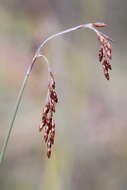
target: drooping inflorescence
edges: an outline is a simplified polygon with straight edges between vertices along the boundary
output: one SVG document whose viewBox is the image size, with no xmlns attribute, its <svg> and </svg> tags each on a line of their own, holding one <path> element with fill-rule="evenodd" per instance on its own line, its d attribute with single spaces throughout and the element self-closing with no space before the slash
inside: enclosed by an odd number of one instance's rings
<svg viewBox="0 0 127 190">
<path fill-rule="evenodd" d="M 42 117 L 41 125 L 39 126 L 39 130 L 42 131 L 43 129 L 44 133 L 44 140 L 47 145 L 47 155 L 49 159 L 51 156 L 51 150 L 53 143 L 54 145 L 55 131 L 55 125 L 54 116 L 56 104 L 58 101 L 57 92 L 56 94 L 55 86 L 55 82 L 53 74 L 49 68 L 49 82 L 48 87 L 47 98 L 46 103 L 43 110 Z M 37 55 L 42 56 L 45 60 L 48 66 L 50 69 L 47 58 L 43 55 L 40 54 L 40 51 L 43 46 L 50 40 L 60 35 L 79 29 L 89 28 L 95 32 L 100 43 L 101 47 L 99 51 L 99 61 L 102 63 L 104 75 L 107 80 L 109 80 L 110 79 L 109 72 L 112 68 L 111 67 L 110 61 L 112 58 L 112 51 L 111 46 L 109 41 L 112 41 L 109 37 L 98 30 L 97 29 L 97 28 L 106 26 L 106 24 L 97 22 L 99 23 L 91 23 L 83 25 L 80 25 L 66 30 L 53 35 L 48 38 L 42 43 L 37 52 Z"/>
<path fill-rule="evenodd" d="M 112 41 L 109 37 L 101 32 L 100 32 L 95 29 L 94 31 L 96 32 L 97 36 L 98 39 L 101 45 L 101 47 L 99 51 L 99 61 L 102 63 L 104 75 L 107 80 L 111 79 L 110 78 L 109 74 L 109 70 L 112 70 L 111 63 L 110 65 L 110 61 L 112 58 L 112 49 L 109 41 Z M 93 26 L 96 27 L 103 27 L 107 25 L 103 23 L 102 23 L 94 23 Z"/>
<path fill-rule="evenodd" d="M 99 61 L 102 62 L 103 69 L 105 78 L 108 80 L 110 79 L 109 74 L 109 70 L 113 69 L 112 68 L 110 62 L 110 61 L 112 58 L 112 51 L 111 46 L 107 39 L 102 35 L 104 34 L 98 34 L 98 40 L 100 41 L 101 45 L 101 47 L 99 51 Z"/>
<path fill-rule="evenodd" d="M 56 104 L 58 101 L 57 92 L 56 94 L 55 87 L 55 82 L 54 77 L 51 71 L 49 74 L 49 82 L 48 87 L 47 100 L 43 110 L 42 117 L 42 121 L 39 127 L 39 129 L 41 132 L 43 128 L 44 132 L 44 140 L 46 144 L 47 142 L 47 155 L 49 159 L 51 155 L 51 150 L 53 143 L 54 145 L 55 129 L 55 125 L 54 116 Z"/>
</svg>

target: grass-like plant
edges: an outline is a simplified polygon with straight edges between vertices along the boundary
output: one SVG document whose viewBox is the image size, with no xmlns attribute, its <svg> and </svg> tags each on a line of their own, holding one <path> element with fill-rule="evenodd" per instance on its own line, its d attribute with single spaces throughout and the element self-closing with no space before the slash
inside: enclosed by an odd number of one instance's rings
<svg viewBox="0 0 127 190">
<path fill-rule="evenodd" d="M 52 145 L 54 144 L 55 130 L 55 126 L 54 115 L 56 108 L 56 104 L 58 101 L 58 97 L 55 88 L 56 85 L 53 73 L 51 70 L 50 65 L 47 58 L 43 53 L 43 49 L 44 47 L 47 43 L 48 42 L 56 37 L 57 37 L 70 32 L 82 29 L 86 29 L 86 28 L 90 29 L 95 32 L 100 43 L 101 49 L 100 47 L 99 54 L 99 60 L 102 64 L 104 75 L 107 80 L 109 80 L 110 79 L 109 72 L 112 68 L 111 67 L 110 61 L 112 58 L 112 49 L 110 43 L 111 39 L 106 35 L 99 31 L 98 32 L 98 28 L 107 26 L 105 25 L 107 24 L 96 22 L 98 23 L 92 23 L 79 25 L 75 27 L 70 28 L 63 31 L 50 36 L 44 41 L 41 44 L 38 48 L 33 57 L 32 61 L 29 66 L 27 70 L 18 96 L 13 114 L 12 119 L 10 123 L 9 130 L 6 137 L 0 153 L 0 164 L 1 164 L 4 158 L 9 139 L 11 134 L 20 104 L 24 91 L 24 90 L 26 86 L 31 72 L 36 61 L 38 57 L 42 57 L 47 65 L 48 69 L 48 81 L 49 79 L 47 94 L 46 103 L 43 110 L 41 123 L 39 127 L 40 131 L 44 130 L 44 140 L 47 145 L 47 154 L 48 158 L 50 158 Z"/>
</svg>

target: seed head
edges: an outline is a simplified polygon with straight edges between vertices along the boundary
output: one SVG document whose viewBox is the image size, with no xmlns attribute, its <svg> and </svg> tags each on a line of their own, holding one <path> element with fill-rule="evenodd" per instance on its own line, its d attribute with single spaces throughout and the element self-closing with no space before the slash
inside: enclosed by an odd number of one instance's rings
<svg viewBox="0 0 127 190">
<path fill-rule="evenodd" d="M 110 41 L 113 41 L 109 38 L 110 37 L 106 35 L 94 28 L 97 27 L 103 27 L 107 25 L 104 23 L 93 23 L 92 27 L 90 28 L 96 32 L 98 40 L 99 40 L 101 47 L 99 51 L 99 55 L 98 53 L 99 58 L 99 62 L 103 63 L 102 64 L 104 75 L 107 80 L 111 79 L 110 78 L 109 74 L 109 70 L 113 69 L 112 68 L 110 62 L 110 61 L 112 58 L 112 50 L 111 46 Z"/>
<path fill-rule="evenodd" d="M 99 41 L 101 45 L 101 47 L 99 51 L 99 61 L 102 63 L 104 75 L 107 80 L 111 79 L 110 78 L 109 74 L 109 70 L 110 70 L 112 69 L 110 63 L 111 58 L 112 60 L 112 51 L 111 46 L 109 42 L 105 37 L 104 35 L 103 37 L 103 34 L 98 32 L 97 35 Z"/>
<path fill-rule="evenodd" d="M 47 97 L 47 101 L 44 107 L 42 115 L 42 119 L 41 123 L 39 127 L 39 131 L 42 131 L 43 128 L 44 132 L 44 137 L 43 137 L 46 144 L 47 142 L 47 157 L 50 158 L 51 156 L 51 150 L 53 143 L 54 145 L 55 131 L 55 126 L 54 115 L 55 111 L 56 103 L 58 103 L 58 99 L 57 94 L 55 90 L 55 82 L 54 77 L 51 71 L 49 74 L 50 77 L 49 78 L 48 90 Z"/>
</svg>

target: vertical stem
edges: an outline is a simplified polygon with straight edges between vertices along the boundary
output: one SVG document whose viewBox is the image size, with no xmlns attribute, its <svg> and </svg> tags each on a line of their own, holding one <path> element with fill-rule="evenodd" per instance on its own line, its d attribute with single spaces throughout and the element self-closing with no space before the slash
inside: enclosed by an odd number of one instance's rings
<svg viewBox="0 0 127 190">
<path fill-rule="evenodd" d="M 0 153 L 0 166 L 4 158 L 6 150 L 8 143 L 11 133 L 12 130 L 14 125 L 14 121 L 15 121 L 19 106 L 20 105 L 23 94 L 25 88 L 29 77 L 33 67 L 36 60 L 36 56 L 35 56 L 32 61 L 28 68 L 22 84 L 20 90 L 19 95 L 18 95 L 14 111 L 11 122 L 10 123 L 8 132 L 3 145 L 2 149 Z"/>
</svg>

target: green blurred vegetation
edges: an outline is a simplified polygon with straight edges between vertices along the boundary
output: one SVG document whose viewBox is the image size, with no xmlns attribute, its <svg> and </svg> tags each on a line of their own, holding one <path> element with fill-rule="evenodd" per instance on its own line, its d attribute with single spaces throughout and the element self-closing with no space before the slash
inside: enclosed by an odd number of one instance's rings
<svg viewBox="0 0 127 190">
<path fill-rule="evenodd" d="M 30 0 L 23 1 L 15 0 L 11 1 L 7 0 L 1 0 L 0 3 L 0 103 L 0 119 L 1 123 L 0 132 L 0 147 L 1 147 L 8 129 L 9 124 L 18 92 L 28 65 L 29 64 L 37 46 L 48 36 L 69 27 L 83 23 L 102 21 L 110 25 L 104 31 L 114 39 L 113 48 L 113 54 L 111 78 L 109 82 L 104 79 L 101 65 L 99 65 L 97 56 L 99 47 L 95 35 L 90 31 L 77 31 L 54 40 L 48 44 L 44 51 L 48 58 L 54 71 L 57 84 L 57 89 L 59 97 L 59 102 L 55 116 L 56 120 L 56 134 L 55 145 L 53 149 L 52 157 L 49 161 L 46 156 L 46 149 L 41 135 L 38 131 L 38 127 L 41 117 L 41 113 L 45 100 L 47 89 L 47 68 L 40 59 L 34 68 L 27 87 L 18 113 L 13 132 L 11 136 L 7 150 L 5 161 L 0 169 L 0 190 L 32 190 L 36 189 L 69 190 L 113 190 L 125 190 L 127 185 L 127 170 L 126 166 L 127 158 L 127 119 L 126 115 L 127 111 L 127 91 L 126 87 L 127 73 L 126 57 L 127 41 L 126 35 L 127 29 L 126 10 L 127 2 L 118 0 L 98 0 L 94 1 L 84 0 L 62 1 L 56 0 L 52 1 Z"/>
</svg>

